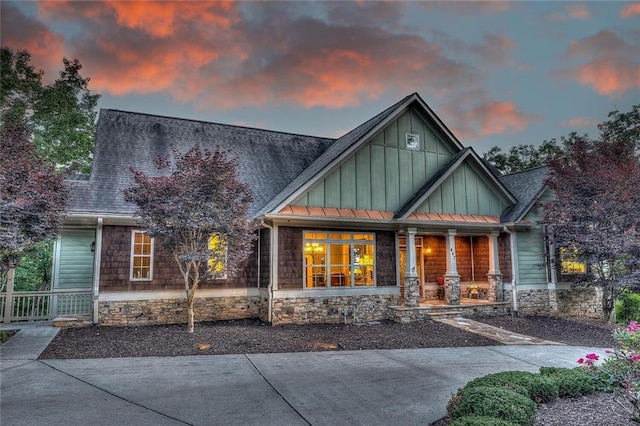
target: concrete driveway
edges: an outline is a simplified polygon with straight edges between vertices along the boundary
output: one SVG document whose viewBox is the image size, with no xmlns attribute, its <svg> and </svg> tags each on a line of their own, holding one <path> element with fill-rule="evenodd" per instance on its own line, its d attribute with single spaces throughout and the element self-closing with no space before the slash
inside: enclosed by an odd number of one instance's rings
<svg viewBox="0 0 640 426">
<path fill-rule="evenodd" d="M 71 360 L 0 359 L 0 421 L 2 425 L 375 425 L 426 425 L 444 416 L 446 404 L 452 393 L 472 378 L 504 370 L 537 371 L 541 365 L 574 367 L 577 358 L 591 351 L 603 353 L 603 349 L 550 345 L 514 345 L 486 347 L 234 355 L 163 358 L 134 358 Z"/>
</svg>

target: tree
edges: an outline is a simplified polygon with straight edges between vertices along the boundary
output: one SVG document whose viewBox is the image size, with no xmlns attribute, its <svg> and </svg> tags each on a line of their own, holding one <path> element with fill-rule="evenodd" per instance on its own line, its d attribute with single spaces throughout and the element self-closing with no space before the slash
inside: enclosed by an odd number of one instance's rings
<svg viewBox="0 0 640 426">
<path fill-rule="evenodd" d="M 638 285 L 640 277 L 640 194 L 640 157 L 636 154 L 634 141 L 627 137 L 612 136 L 625 134 L 616 126 L 620 123 L 614 120 L 600 125 L 600 139 L 592 140 L 585 137 L 575 138 L 572 143 L 566 145 L 566 155 L 550 161 L 551 173 L 547 183 L 555 194 L 554 200 L 544 204 L 545 215 L 544 221 L 550 232 L 551 241 L 574 261 L 586 264 L 584 282 L 603 288 L 602 307 L 605 320 L 611 321 L 615 300 L 625 288 Z"/>
<path fill-rule="evenodd" d="M 0 269 L 3 273 L 10 272 L 8 276 L 8 285 L 13 285 L 11 271 L 18 265 L 20 258 L 37 243 L 55 237 L 61 224 L 69 192 L 63 181 L 65 174 L 55 172 L 53 166 L 45 164 L 37 155 L 34 146 L 29 140 L 29 132 L 24 125 L 7 122 L 0 125 Z"/>
<path fill-rule="evenodd" d="M 632 107 L 631 111 L 623 113 L 617 110 L 609 113 L 609 119 L 597 127 L 608 140 L 613 140 L 619 138 L 626 140 L 629 143 L 635 145 L 636 154 L 640 152 L 640 104 Z"/>
<path fill-rule="evenodd" d="M 60 77 L 50 84 L 43 84 L 43 71 L 36 71 L 30 63 L 31 57 L 27 51 L 15 51 L 3 46 L 0 51 L 2 85 L 0 89 L 0 123 L 10 122 L 27 126 L 32 135 L 32 141 L 36 146 L 38 154 L 47 161 L 59 168 L 65 168 L 75 163 L 85 172 L 90 170 L 97 113 L 97 102 L 101 95 L 91 93 L 88 87 L 90 79 L 81 76 L 82 64 L 76 59 L 70 60 L 63 58 L 64 69 L 60 73 Z"/>
<path fill-rule="evenodd" d="M 173 148 L 174 165 L 167 176 L 150 177 L 140 170 L 131 169 L 133 184 L 123 192 L 125 200 L 136 204 L 140 225 L 152 238 L 156 238 L 174 257 L 182 274 L 187 302 L 189 333 L 194 331 L 194 300 L 198 287 L 203 280 L 231 277 L 240 269 L 241 262 L 250 254 L 255 236 L 255 222 L 247 218 L 248 208 L 253 199 L 249 184 L 238 182 L 237 162 L 228 158 L 217 147 L 215 151 L 203 150 L 197 145 L 184 154 Z M 170 168 L 168 159 L 159 158 L 156 162 L 157 169 Z"/>
<path fill-rule="evenodd" d="M 497 146 L 492 147 L 483 157 L 497 168 L 503 173 L 507 174 L 528 169 L 534 167 L 545 165 L 549 159 L 556 157 L 562 153 L 563 149 L 554 138 L 543 142 L 541 146 L 537 147 L 530 145 L 523 144 L 511 147 L 508 154 L 502 153 L 502 149 Z M 565 139 L 560 139 L 564 143 Z"/>
</svg>

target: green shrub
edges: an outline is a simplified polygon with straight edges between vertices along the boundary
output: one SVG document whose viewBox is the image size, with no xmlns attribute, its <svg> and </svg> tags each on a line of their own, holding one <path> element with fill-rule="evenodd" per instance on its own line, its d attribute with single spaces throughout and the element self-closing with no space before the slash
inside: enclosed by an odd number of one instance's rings
<svg viewBox="0 0 640 426">
<path fill-rule="evenodd" d="M 459 418 L 452 421 L 448 426 L 518 426 L 518 424 L 505 420 L 493 417 L 485 416 L 464 416 Z"/>
<path fill-rule="evenodd" d="M 640 293 L 625 292 L 618 300 L 615 305 L 616 322 L 625 324 L 634 321 L 640 322 Z"/>
<path fill-rule="evenodd" d="M 525 426 L 534 425 L 537 409 L 536 405 L 532 400 L 525 396 L 507 389 L 499 387 L 481 386 L 463 389 L 457 402 L 449 414 L 453 420 L 466 416 L 487 416 L 509 421 L 516 424 Z"/>
<path fill-rule="evenodd" d="M 593 379 L 586 374 L 580 367 L 573 368 L 545 367 L 541 367 L 540 370 L 541 375 L 552 378 L 557 383 L 558 387 L 559 398 L 572 398 L 593 393 L 595 392 L 596 388 Z"/>
<path fill-rule="evenodd" d="M 552 379 L 546 376 L 524 371 L 507 371 L 503 372 L 491 374 L 470 381 L 464 388 L 469 388 L 479 386 L 494 386 L 503 387 L 528 397 L 537 403 L 542 403 L 551 401 L 559 397 L 559 393 L 558 384 Z"/>
</svg>

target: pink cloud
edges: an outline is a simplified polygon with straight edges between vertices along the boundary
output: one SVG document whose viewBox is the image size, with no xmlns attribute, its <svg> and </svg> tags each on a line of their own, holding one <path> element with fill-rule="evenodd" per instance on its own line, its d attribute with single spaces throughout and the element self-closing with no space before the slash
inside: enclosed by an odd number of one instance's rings
<svg viewBox="0 0 640 426">
<path fill-rule="evenodd" d="M 45 73 L 44 81 L 52 81 L 58 77 L 58 72 L 63 69 L 62 60 L 65 55 L 62 35 L 51 30 L 37 20 L 26 16 L 18 9 L 10 4 L 1 3 L 0 24 L 2 28 L 2 44 L 16 50 L 26 50 L 30 53 L 32 58 L 31 62 L 36 70 L 42 69 Z"/>
<path fill-rule="evenodd" d="M 604 30 L 590 37 L 578 40 L 572 42 L 565 55 L 566 59 L 573 61 L 582 60 L 581 64 L 570 67 L 562 71 L 555 73 L 559 77 L 572 79 L 584 85 L 591 86 L 598 94 L 614 96 L 621 94 L 629 90 L 640 88 L 640 43 L 636 40 L 627 40 L 609 30 Z"/>
<path fill-rule="evenodd" d="M 620 16 L 625 19 L 640 15 L 640 3 L 633 3 L 624 7 L 620 12 Z"/>
<path fill-rule="evenodd" d="M 472 16 L 480 14 L 494 14 L 503 13 L 509 11 L 513 3 L 505 0 L 487 0 L 485 1 L 450 1 L 418 2 L 419 5 L 424 8 L 434 8 L 441 9 L 460 16 Z"/>
<path fill-rule="evenodd" d="M 579 127 L 593 127 L 597 126 L 600 122 L 598 120 L 581 117 L 574 117 L 561 123 L 565 126 L 574 128 Z"/>
<path fill-rule="evenodd" d="M 469 62 L 469 51 L 483 58 L 485 65 L 510 64 L 516 46 L 512 39 L 500 34 L 486 35 L 479 44 L 452 39 L 447 41 L 419 36 L 403 29 L 397 22 L 408 6 L 404 3 L 318 3 L 321 19 L 302 14 L 296 2 L 284 7 L 278 3 L 208 2 L 103 2 L 41 1 L 37 7 L 40 16 L 50 22 L 73 25 L 75 30 L 65 41 L 65 48 L 82 62 L 84 74 L 91 77 L 91 90 L 121 96 L 132 94 L 164 94 L 179 102 L 210 110 L 269 105 L 333 108 L 353 107 L 395 91 L 410 93 L 421 87 L 429 88 L 430 94 L 439 99 L 450 99 L 456 92 L 474 90 L 485 78 L 483 69 Z M 525 113 L 511 103 L 496 101 L 482 94 L 479 101 L 459 109 L 468 120 L 471 134 L 490 134 L 519 131 L 537 117 Z M 507 3 L 494 4 L 490 2 L 459 6 L 465 9 L 471 7 L 495 13 L 511 6 Z M 39 26 L 32 22 L 24 29 L 26 33 Z M 26 22 L 24 17 L 17 21 L 16 28 Z M 495 114 L 501 114 L 502 120 L 495 120 Z"/>
<path fill-rule="evenodd" d="M 511 62 L 516 45 L 514 41 L 505 35 L 495 34 L 484 35 L 483 43 L 474 49 L 476 54 L 480 57 L 488 64 L 495 66 Z"/>
<path fill-rule="evenodd" d="M 453 131 L 458 137 L 470 139 L 497 134 L 516 133 L 524 131 L 531 123 L 542 120 L 542 116 L 537 114 L 530 114 L 523 111 L 513 102 L 499 101 L 494 99 L 482 90 L 471 90 L 456 98 L 451 99 L 445 103 L 444 111 L 446 116 L 451 117 Z"/>
<path fill-rule="evenodd" d="M 584 20 L 590 18 L 590 12 L 586 5 L 579 3 L 575 3 L 567 6 L 566 7 L 567 12 L 570 17 L 574 19 Z"/>
</svg>

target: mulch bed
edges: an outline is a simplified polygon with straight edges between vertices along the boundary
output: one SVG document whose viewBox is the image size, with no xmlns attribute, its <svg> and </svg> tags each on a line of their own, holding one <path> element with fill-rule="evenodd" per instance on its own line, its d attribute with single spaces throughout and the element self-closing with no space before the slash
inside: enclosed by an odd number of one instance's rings
<svg viewBox="0 0 640 426">
<path fill-rule="evenodd" d="M 196 324 L 195 333 L 187 333 L 185 325 L 167 325 L 132 327 L 102 327 L 98 326 L 62 330 L 39 358 L 46 359 L 139 357 L 294 352 L 343 350 L 396 349 L 481 346 L 498 345 L 495 341 L 433 320 L 403 324 L 386 321 L 376 322 L 368 325 L 320 324 L 273 326 L 254 320 L 235 320 Z M 611 347 L 614 343 L 611 334 L 613 326 L 597 321 L 584 319 L 578 320 L 547 317 L 501 317 L 478 319 L 483 322 L 505 328 L 515 332 L 578 346 Z"/>
<path fill-rule="evenodd" d="M 97 358 L 236 354 L 253 353 L 310 352 L 319 351 L 423 348 L 442 347 L 488 346 L 497 344 L 493 340 L 434 321 L 428 321 L 405 324 L 383 321 L 364 325 L 318 324 L 273 326 L 254 320 L 234 320 L 195 324 L 195 333 L 188 333 L 185 325 L 167 325 L 136 327 L 92 327 L 62 330 L 40 357 L 41 359 L 58 358 Z"/>
</svg>

